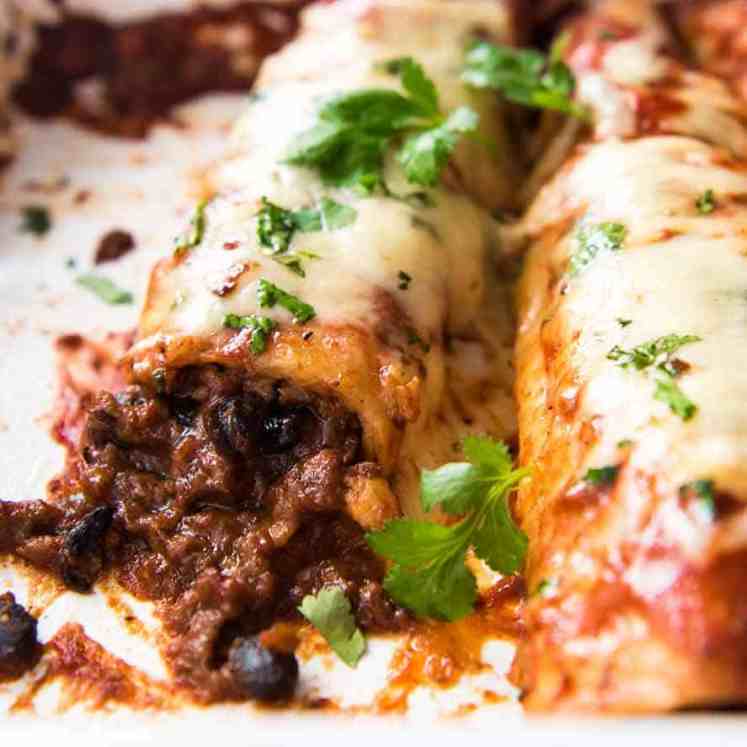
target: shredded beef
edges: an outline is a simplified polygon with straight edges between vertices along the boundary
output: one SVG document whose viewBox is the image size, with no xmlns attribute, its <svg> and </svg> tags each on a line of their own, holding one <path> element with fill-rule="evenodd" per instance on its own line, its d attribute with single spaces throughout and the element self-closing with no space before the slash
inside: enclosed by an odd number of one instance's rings
<svg viewBox="0 0 747 747">
<path fill-rule="evenodd" d="M 200 700 L 241 699 L 252 689 L 237 679 L 228 653 L 236 641 L 250 639 L 277 619 L 294 618 L 303 597 L 332 584 L 345 590 L 363 629 L 396 630 L 409 623 L 406 613 L 391 602 L 381 587 L 383 563 L 370 552 L 361 527 L 344 512 L 345 473 L 378 468 L 362 461 L 360 422 L 336 400 L 310 395 L 284 382 L 249 381 L 243 372 L 208 366 L 181 370 L 163 393 L 133 385 L 116 395 L 101 392 L 92 402 L 81 441 L 73 493 L 60 505 L 35 501 L 23 503 L 0 502 L 0 551 L 12 552 L 57 574 L 70 588 L 85 593 L 107 567 L 132 594 L 155 601 L 169 639 L 164 651 L 178 683 L 189 688 Z"/>
</svg>

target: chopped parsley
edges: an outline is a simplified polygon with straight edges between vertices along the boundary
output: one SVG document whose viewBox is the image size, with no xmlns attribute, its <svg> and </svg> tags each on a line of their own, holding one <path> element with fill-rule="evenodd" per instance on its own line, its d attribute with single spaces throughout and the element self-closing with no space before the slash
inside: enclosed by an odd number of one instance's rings
<svg viewBox="0 0 747 747">
<path fill-rule="evenodd" d="M 656 387 L 654 395 L 654 399 L 667 404 L 672 412 L 677 415 L 684 421 L 690 421 L 697 411 L 697 407 L 685 394 L 674 379 L 670 376 L 662 376 L 656 380 Z"/>
<path fill-rule="evenodd" d="M 569 261 L 569 275 L 574 276 L 586 269 L 589 264 L 601 253 L 621 250 L 627 235 L 627 229 L 623 224 L 612 222 L 602 222 L 597 224 L 582 223 L 577 231 L 576 238 L 578 246 Z"/>
<path fill-rule="evenodd" d="M 633 443 L 632 439 L 623 439 L 619 441 L 618 440 L 617 446 L 618 448 L 623 449 L 631 447 Z"/>
<path fill-rule="evenodd" d="M 558 54 L 546 55 L 534 49 L 518 49 L 477 40 L 468 51 L 462 77 L 465 82 L 473 87 L 499 90 L 506 99 L 529 107 L 554 110 L 585 120 L 590 117 L 587 108 L 574 101 L 575 80 L 571 71 Z"/>
<path fill-rule="evenodd" d="M 463 107 L 445 115 L 440 111 L 438 95 L 432 80 L 428 78 L 420 64 L 409 56 L 386 62 L 379 67 L 390 74 L 398 75 L 405 94 L 389 89 L 370 88 L 340 94 L 326 101 L 319 110 L 316 124 L 296 137 L 290 145 L 286 159 L 287 163 L 316 170 L 326 183 L 341 186 L 354 186 L 368 195 L 379 189 L 386 190 L 382 174 L 385 156 L 391 146 L 397 144 L 397 156 L 409 181 L 426 187 L 434 186 L 461 136 L 476 131 L 478 118 L 473 110 Z"/>
<path fill-rule="evenodd" d="M 408 290 L 412 281 L 412 276 L 406 272 L 401 270 L 398 273 L 398 288 L 401 290 Z"/>
<path fill-rule="evenodd" d="M 715 194 L 713 189 L 707 189 L 695 200 L 695 205 L 698 212 L 702 215 L 709 214 L 714 211 L 717 205 Z"/>
<path fill-rule="evenodd" d="M 80 276 L 76 279 L 76 283 L 95 294 L 101 300 L 111 305 L 116 305 L 129 304 L 133 302 L 133 296 L 131 292 L 119 288 L 114 282 L 107 278 L 90 274 Z"/>
<path fill-rule="evenodd" d="M 613 361 L 622 368 L 633 368 L 641 372 L 654 366 L 657 372 L 654 399 L 668 405 L 671 411 L 685 421 L 691 420 L 698 408 L 683 392 L 676 381 L 681 371 L 672 359 L 672 355 L 683 346 L 701 341 L 701 338 L 695 335 L 686 335 L 670 334 L 649 341 L 629 350 L 614 346 L 607 355 L 608 359 Z"/>
<path fill-rule="evenodd" d="M 268 337 L 276 327 L 276 323 L 271 318 L 254 315 L 241 316 L 234 314 L 225 314 L 223 321 L 223 326 L 232 329 L 249 329 L 251 334 L 250 345 L 252 352 L 256 354 L 261 354 L 266 350 Z"/>
<path fill-rule="evenodd" d="M 259 244 L 271 258 L 301 277 L 305 277 L 302 259 L 318 258 L 318 255 L 308 252 L 287 252 L 290 246 L 296 231 L 303 232 L 333 231 L 350 225 L 357 219 L 357 211 L 353 208 L 339 203 L 324 196 L 320 201 L 318 209 L 306 208 L 295 211 L 288 210 L 269 201 L 266 197 L 262 197 L 262 206 L 257 215 L 257 237 Z"/>
<path fill-rule="evenodd" d="M 632 322 L 632 320 L 619 317 L 616 320 L 619 325 L 624 328 L 625 327 L 629 326 Z"/>
<path fill-rule="evenodd" d="M 304 323 L 316 317 L 316 313 L 313 307 L 275 285 L 261 278 L 258 285 L 257 297 L 260 307 L 265 308 L 272 308 L 276 305 L 283 307 L 292 314 L 295 322 Z"/>
<path fill-rule="evenodd" d="M 514 469 L 506 444 L 483 437 L 471 437 L 464 439 L 463 449 L 468 462 L 447 464 L 435 470 L 424 470 L 421 474 L 421 503 L 426 512 L 438 507 L 451 516 L 465 516 L 461 520 L 448 526 L 434 522 L 405 519 L 393 519 L 380 531 L 367 534 L 366 539 L 373 550 L 394 563 L 384 581 L 384 587 L 393 599 L 419 616 L 450 620 L 458 619 L 472 612 L 477 595 L 475 579 L 465 565 L 466 552 L 470 549 L 491 568 L 503 574 L 515 573 L 523 565 L 528 539 L 512 520 L 508 498 L 519 482 L 528 475 L 528 468 Z"/>
<path fill-rule="evenodd" d="M 206 227 L 206 217 L 205 212 L 208 201 L 204 199 L 198 203 L 190 220 L 190 227 L 182 236 L 177 239 L 176 245 L 174 251 L 175 256 L 181 256 L 201 243 Z"/>
<path fill-rule="evenodd" d="M 687 335 L 669 334 L 641 344 L 629 350 L 624 349 L 616 345 L 610 351 L 607 355 L 608 359 L 616 362 L 618 366 L 625 368 L 632 367 L 640 371 L 656 364 L 664 372 L 674 375 L 671 363 L 671 355 L 684 346 L 701 341 L 700 337 L 693 335 Z"/>
<path fill-rule="evenodd" d="M 321 589 L 316 595 L 306 595 L 298 609 L 303 615 L 323 636 L 340 659 L 350 667 L 354 668 L 367 649 L 366 640 L 362 632 L 357 628 L 349 600 L 341 588 L 333 586 Z"/>
<path fill-rule="evenodd" d="M 30 205 L 23 208 L 21 212 L 22 220 L 19 230 L 24 233 L 29 233 L 38 237 L 42 237 L 48 233 L 52 225 L 51 219 L 49 211 L 45 206 L 39 205 Z"/>
<path fill-rule="evenodd" d="M 605 486 L 612 485 L 615 481 L 619 472 L 619 466 L 606 466 L 599 468 L 590 468 L 584 477 L 584 481 L 593 486 Z"/>
<path fill-rule="evenodd" d="M 714 481 L 709 479 L 700 479 L 684 485 L 680 488 L 680 495 L 685 498 L 688 493 L 693 493 L 698 500 L 698 504 L 707 519 L 711 522 L 715 517 L 716 511 L 714 485 Z"/>
</svg>

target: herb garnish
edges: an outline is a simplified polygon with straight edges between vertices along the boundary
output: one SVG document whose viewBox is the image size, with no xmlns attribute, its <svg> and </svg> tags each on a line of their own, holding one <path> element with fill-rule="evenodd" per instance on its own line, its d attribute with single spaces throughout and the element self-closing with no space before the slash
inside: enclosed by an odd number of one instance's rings
<svg viewBox="0 0 747 747">
<path fill-rule="evenodd" d="M 401 270 L 398 273 L 398 288 L 401 290 L 407 290 L 412 282 L 412 276 L 406 272 Z"/>
<path fill-rule="evenodd" d="M 363 89 L 339 95 L 327 101 L 318 112 L 316 124 L 296 137 L 289 148 L 286 163 L 317 170 L 325 182 L 340 186 L 353 186 L 368 194 L 385 187 L 382 174 L 385 154 L 395 140 L 405 138 L 398 151 L 398 158 L 410 182 L 426 186 L 434 186 L 461 136 L 476 131 L 478 115 L 466 106 L 445 115 L 441 113 L 436 88 L 420 64 L 409 56 L 385 62 L 381 67 L 391 74 L 399 76 L 406 95 L 389 89 Z"/>
<path fill-rule="evenodd" d="M 45 206 L 39 205 L 32 205 L 22 208 L 22 222 L 19 228 L 20 232 L 33 234 L 34 236 L 41 237 L 48 233 L 52 225 L 49 211 Z"/>
<path fill-rule="evenodd" d="M 706 189 L 703 194 L 696 199 L 695 204 L 697 211 L 702 215 L 708 214 L 714 211 L 717 205 L 715 194 L 713 189 Z"/>
<path fill-rule="evenodd" d="M 629 326 L 632 322 L 632 320 L 619 317 L 616 320 L 619 325 L 624 328 L 625 327 Z"/>
<path fill-rule="evenodd" d="M 122 289 L 116 286 L 114 282 L 107 278 L 98 276 L 91 274 L 76 277 L 76 283 L 90 291 L 100 298 L 103 301 L 111 305 L 116 305 L 129 304 L 133 302 L 133 296 L 131 292 Z"/>
<path fill-rule="evenodd" d="M 558 54 L 545 55 L 538 51 L 530 49 L 518 49 L 477 40 L 468 51 L 462 80 L 474 87 L 499 90 L 508 100 L 534 108 L 557 110 L 581 119 L 589 119 L 588 109 L 573 100 L 575 80 L 571 71 Z"/>
<path fill-rule="evenodd" d="M 315 317 L 316 313 L 313 307 L 275 285 L 261 278 L 258 284 L 257 297 L 260 307 L 265 308 L 272 308 L 277 304 L 289 311 L 294 317 L 294 321 L 301 323 L 309 321 Z"/>
<path fill-rule="evenodd" d="M 319 631 L 342 661 L 350 667 L 354 667 L 366 651 L 367 644 L 363 633 L 357 628 L 349 600 L 341 588 L 333 586 L 321 589 L 316 595 L 306 595 L 298 609 L 309 622 Z"/>
<path fill-rule="evenodd" d="M 476 597 L 476 581 L 465 565 L 466 553 L 471 546 L 476 555 L 498 572 L 508 574 L 516 572 L 522 565 L 527 547 L 527 538 L 512 520 L 508 502 L 509 494 L 530 471 L 526 468 L 514 469 L 506 444 L 483 437 L 472 437 L 464 439 L 463 449 L 468 462 L 447 464 L 435 470 L 424 470 L 421 475 L 421 503 L 426 512 L 438 506 L 450 516 L 466 515 L 462 520 L 448 526 L 433 522 L 404 519 L 391 520 L 381 531 L 367 534 L 366 539 L 373 550 L 395 563 L 384 580 L 384 587 L 394 600 L 421 616 L 453 620 L 466 616 L 473 608 Z"/>
<path fill-rule="evenodd" d="M 276 324 L 273 320 L 267 317 L 253 315 L 241 316 L 234 314 L 225 314 L 223 321 L 223 326 L 232 329 L 249 329 L 251 333 L 250 346 L 253 353 L 260 354 L 266 350 L 267 342 L 268 337 L 275 328 Z"/>
<path fill-rule="evenodd" d="M 632 367 L 639 371 L 655 366 L 657 374 L 654 398 L 667 404 L 671 411 L 687 422 L 696 414 L 697 407 L 684 393 L 675 380 L 680 375 L 681 370 L 672 359 L 672 354 L 685 345 L 701 341 L 701 338 L 695 335 L 686 335 L 670 334 L 647 342 L 629 350 L 614 346 L 607 355 L 608 359 L 614 361 L 622 368 Z"/>
<path fill-rule="evenodd" d="M 318 258 L 318 255 L 308 252 L 288 253 L 295 231 L 304 232 L 333 231 L 350 225 L 357 219 L 357 211 L 352 207 L 338 203 L 330 198 L 324 197 L 320 200 L 319 209 L 306 208 L 296 211 L 292 211 L 270 202 L 266 197 L 262 197 L 262 206 L 257 215 L 257 237 L 259 244 L 273 260 L 285 266 L 299 276 L 305 277 L 302 259 Z"/>
<path fill-rule="evenodd" d="M 685 345 L 701 341 L 701 338 L 695 335 L 685 335 L 671 334 L 648 341 L 628 350 L 615 345 L 607 355 L 608 359 L 616 362 L 618 366 L 625 368 L 632 367 L 638 370 L 643 370 L 655 364 L 663 371 L 672 375 L 676 375 L 671 365 L 671 355 Z"/>
<path fill-rule="evenodd" d="M 583 480 L 593 486 L 604 486 L 614 484 L 619 471 L 619 466 L 606 466 L 599 468 L 589 468 Z"/>
<path fill-rule="evenodd" d="M 203 200 L 198 203 L 190 220 L 190 226 L 183 236 L 178 238 L 174 251 L 174 255 L 178 257 L 200 244 L 203 238 L 206 226 L 206 221 L 205 210 L 209 200 Z"/>
<path fill-rule="evenodd" d="M 623 224 L 612 222 L 602 222 L 597 224 L 581 223 L 575 238 L 578 243 L 578 247 L 569 260 L 569 273 L 572 277 L 584 269 L 601 253 L 621 250 L 627 234 L 627 229 Z"/>
<path fill-rule="evenodd" d="M 663 376 L 656 380 L 656 389 L 653 398 L 667 404 L 672 412 L 677 415 L 684 421 L 689 421 L 695 414 L 697 410 L 697 406 L 687 397 L 676 382 L 671 376 Z"/>
</svg>

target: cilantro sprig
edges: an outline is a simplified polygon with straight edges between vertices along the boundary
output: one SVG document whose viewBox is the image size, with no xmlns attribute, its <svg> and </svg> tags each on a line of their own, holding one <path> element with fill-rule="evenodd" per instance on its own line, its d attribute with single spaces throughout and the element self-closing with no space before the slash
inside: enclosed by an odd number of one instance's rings
<svg viewBox="0 0 747 747">
<path fill-rule="evenodd" d="M 177 257 L 183 256 L 187 252 L 201 243 L 206 229 L 206 208 L 209 200 L 201 200 L 197 205 L 190 221 L 189 227 L 182 236 L 177 238 L 173 254 Z"/>
<path fill-rule="evenodd" d="M 447 464 L 435 470 L 424 470 L 421 476 L 421 503 L 427 512 L 439 506 L 447 515 L 465 515 L 461 520 L 448 526 L 433 522 L 404 519 L 391 520 L 381 531 L 367 534 L 366 538 L 373 550 L 395 563 L 384 580 L 384 588 L 399 603 L 421 616 L 449 620 L 461 618 L 473 609 L 477 593 L 475 579 L 465 565 L 466 552 L 470 549 L 493 569 L 504 574 L 516 572 L 522 565 L 527 547 L 527 538 L 511 519 L 508 497 L 516 485 L 530 472 L 526 468 L 514 469 L 506 444 L 483 437 L 467 437 L 462 444 L 468 462 Z"/>
<path fill-rule="evenodd" d="M 258 284 L 257 297 L 260 307 L 265 308 L 272 308 L 277 305 L 283 307 L 293 315 L 295 322 L 304 323 L 313 319 L 316 315 L 314 308 L 310 305 L 268 281 L 260 279 Z"/>
<path fill-rule="evenodd" d="M 714 190 L 710 188 L 704 191 L 695 201 L 695 206 L 699 214 L 704 215 L 712 213 L 717 206 L 717 203 Z"/>
<path fill-rule="evenodd" d="M 477 40 L 467 53 L 462 79 L 470 86 L 498 90 L 509 100 L 533 108 L 556 110 L 584 120 L 590 118 L 587 108 L 573 100 L 576 80 L 569 68 L 560 58 L 559 54 L 546 55 L 534 49 L 518 49 Z"/>
<path fill-rule="evenodd" d="M 343 590 L 335 586 L 323 588 L 315 595 L 306 595 L 298 609 L 307 620 L 319 631 L 342 661 L 350 667 L 354 667 L 366 651 L 367 645 L 364 635 L 357 627 L 352 612 L 350 603 Z"/>
<path fill-rule="evenodd" d="M 589 468 L 583 480 L 592 486 L 605 486 L 612 485 L 615 481 L 619 472 L 619 466 L 609 465 L 598 468 Z"/>
<path fill-rule="evenodd" d="M 223 321 L 223 327 L 237 330 L 246 329 L 250 329 L 250 347 L 253 353 L 258 355 L 262 353 L 266 350 L 268 338 L 277 325 L 272 319 L 263 316 L 251 315 L 242 316 L 234 314 L 225 314 Z"/>
<path fill-rule="evenodd" d="M 441 112 L 437 89 L 420 64 L 410 57 L 402 57 L 382 63 L 381 68 L 390 74 L 399 76 L 405 94 L 390 89 L 368 88 L 340 94 L 325 102 L 318 112 L 316 124 L 296 137 L 289 146 L 286 163 L 316 170 L 326 183 L 341 186 L 353 186 L 368 194 L 380 189 L 386 190 L 382 173 L 386 154 L 395 143 L 398 148 L 397 157 L 411 183 L 429 187 L 436 184 L 459 139 L 477 129 L 478 115 L 468 107 L 462 107 L 446 115 Z"/>
<path fill-rule="evenodd" d="M 304 277 L 303 259 L 319 258 L 314 254 L 306 251 L 288 252 L 296 232 L 305 232 L 334 231 L 351 225 L 357 219 L 357 211 L 353 208 L 325 197 L 320 200 L 318 209 L 308 208 L 292 211 L 273 203 L 263 196 L 261 202 L 261 207 L 257 215 L 257 237 L 259 245 L 267 255 L 299 276 Z"/>
<path fill-rule="evenodd" d="M 110 305 L 121 305 L 130 304 L 134 301 L 132 293 L 117 286 L 113 281 L 108 278 L 90 274 L 85 274 L 76 278 L 76 283 L 87 290 L 91 292 L 101 300 Z"/>
<path fill-rule="evenodd" d="M 579 227 L 576 234 L 577 247 L 570 258 L 568 272 L 571 277 L 576 275 L 586 269 L 599 254 L 621 250 L 627 235 L 627 229 L 623 224 L 612 222 L 603 222 L 595 224 L 583 222 Z"/>
<path fill-rule="evenodd" d="M 633 368 L 639 372 L 654 367 L 656 372 L 654 399 L 668 405 L 671 411 L 685 421 L 691 420 L 697 411 L 697 407 L 682 390 L 676 380 L 681 374 L 683 369 L 673 358 L 673 354 L 684 346 L 701 341 L 700 336 L 690 335 L 669 334 L 646 342 L 627 350 L 615 345 L 606 356 L 622 368 Z"/>
</svg>

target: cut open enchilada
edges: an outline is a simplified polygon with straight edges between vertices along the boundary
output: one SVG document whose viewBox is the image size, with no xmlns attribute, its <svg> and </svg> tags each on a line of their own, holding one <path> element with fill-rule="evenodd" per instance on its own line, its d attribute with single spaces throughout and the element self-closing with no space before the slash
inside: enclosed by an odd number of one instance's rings
<svg viewBox="0 0 747 747">
<path fill-rule="evenodd" d="M 383 564 L 367 547 L 362 534 L 405 512 L 417 513 L 419 469 L 450 460 L 461 437 L 472 430 L 504 436 L 514 430 L 507 384 L 511 328 L 495 264 L 498 236 L 492 208 L 512 208 L 513 176 L 499 104 L 492 94 L 468 90 L 459 80 L 465 44 L 475 36 L 505 38 L 508 20 L 495 3 L 378 1 L 362 3 L 340 2 L 308 10 L 298 39 L 268 63 L 226 156 L 206 177 L 204 197 L 172 255 L 154 268 L 135 343 L 126 360 L 128 387 L 116 394 L 102 393 L 92 403 L 77 457 L 55 489 L 54 502 L 0 503 L 0 548 L 57 573 L 69 587 L 84 592 L 109 567 L 127 590 L 157 603 L 166 634 L 165 653 L 177 684 L 204 701 L 247 697 L 234 662 L 246 653 L 236 644 L 294 612 L 304 597 L 330 585 L 343 589 L 362 629 L 398 629 L 407 616 L 381 589 Z M 369 122 L 362 149 L 347 151 L 346 133 L 360 100 L 345 96 L 353 90 L 383 103 L 385 119 Z M 345 174 L 310 165 L 324 162 L 324 139 L 334 126 L 351 161 Z M 394 112 L 403 141 L 401 151 L 388 147 Z M 323 118 L 331 100 L 337 121 Z"/>
<path fill-rule="evenodd" d="M 747 616 L 741 591 L 745 561 L 745 376 L 744 288 L 747 284 L 745 218 L 747 133 L 744 108 L 720 81 L 685 69 L 669 51 L 671 44 L 650 3 L 608 2 L 570 27 L 565 54 L 577 77 L 579 96 L 594 112 L 594 139 L 579 146 L 531 206 L 524 224 L 531 243 L 521 284 L 517 358 L 521 461 L 533 465 L 533 479 L 520 488 L 516 512 L 529 537 L 527 638 L 520 648 L 518 666 L 529 709 L 653 711 L 685 706 L 745 701 L 747 677 Z"/>
</svg>

